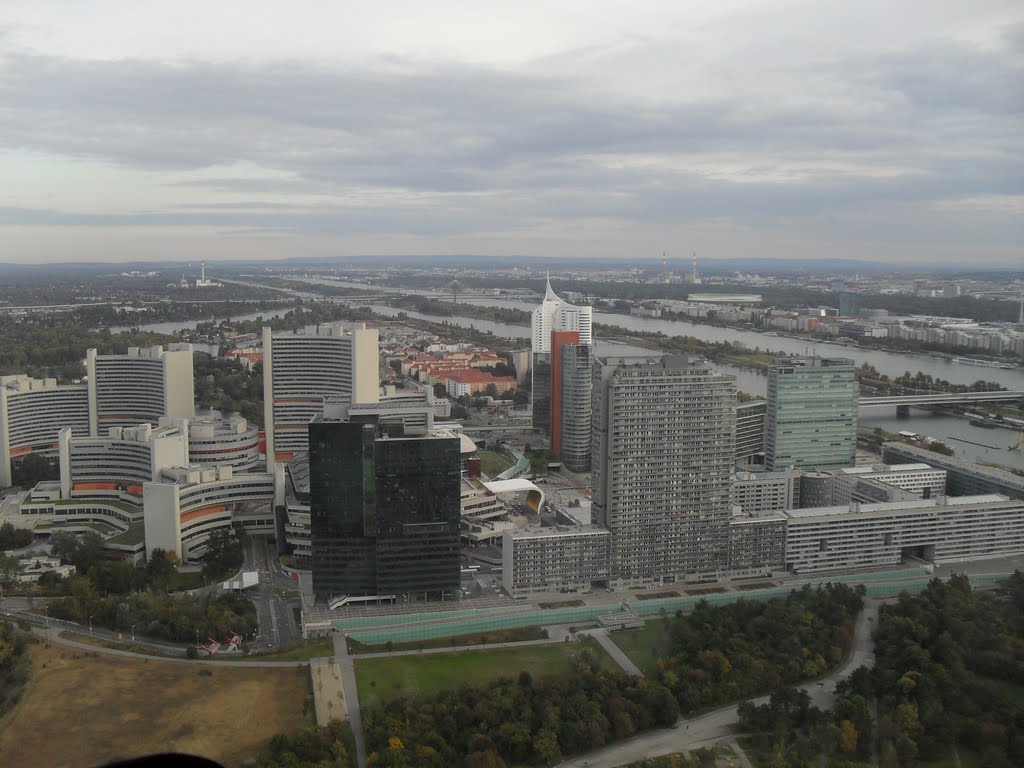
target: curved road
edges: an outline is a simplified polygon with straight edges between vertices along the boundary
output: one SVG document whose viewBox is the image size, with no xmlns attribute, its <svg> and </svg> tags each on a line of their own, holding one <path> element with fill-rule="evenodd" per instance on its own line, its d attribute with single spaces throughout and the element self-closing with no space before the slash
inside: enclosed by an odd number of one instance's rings
<svg viewBox="0 0 1024 768">
<path fill-rule="evenodd" d="M 732 704 L 689 720 L 681 719 L 671 728 L 650 731 L 626 741 L 573 758 L 560 764 L 558 768 L 616 768 L 638 760 L 708 746 L 735 736 L 732 728 L 738 721 L 737 704 Z M 873 666 L 874 660 L 872 633 L 877 619 L 879 601 L 868 601 L 856 622 L 852 651 L 845 663 L 835 672 L 819 681 L 798 686 L 809 693 L 812 705 L 823 709 L 830 708 L 835 702 L 835 683 L 860 666 Z M 752 700 L 757 705 L 768 703 L 769 695 Z"/>
</svg>

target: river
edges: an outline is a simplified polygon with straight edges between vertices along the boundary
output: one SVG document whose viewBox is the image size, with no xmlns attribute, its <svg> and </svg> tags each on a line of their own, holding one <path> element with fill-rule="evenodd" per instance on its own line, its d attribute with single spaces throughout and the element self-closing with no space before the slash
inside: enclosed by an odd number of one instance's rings
<svg viewBox="0 0 1024 768">
<path fill-rule="evenodd" d="M 894 408 L 871 407 L 860 410 L 859 425 L 863 427 L 880 427 L 887 432 L 914 431 L 941 440 L 954 449 L 958 457 L 973 461 L 989 461 L 1024 469 L 1024 452 L 1011 451 L 1007 448 L 1016 440 L 1017 432 L 1002 428 L 989 429 L 973 426 L 965 419 L 913 409 L 908 417 L 897 417 Z M 530 331 L 528 327 L 464 317 L 439 317 L 377 304 L 368 307 L 377 314 L 390 317 L 403 313 L 409 317 L 473 328 L 499 336 L 528 339 Z M 740 391 L 763 397 L 767 394 L 767 376 L 762 371 L 715 363 L 716 368 L 735 377 Z M 649 354 L 652 350 L 632 345 L 598 340 L 594 340 L 597 355 L 632 354 Z M 991 369 L 995 373 L 1018 375 L 1016 382 L 1007 376 L 1004 385 L 1024 390 L 1021 372 Z M 645 319 L 615 315 L 602 315 L 602 322 L 612 322 L 619 319 L 645 322 Z M 907 364 L 936 360 L 930 357 L 889 355 L 905 358 Z M 685 324 L 701 330 L 707 326 Z M 959 366 L 955 371 L 961 374 L 966 366 Z M 964 383 L 972 383 L 977 378 L 968 378 Z M 725 329 L 707 328 L 718 332 Z M 975 369 L 987 373 L 990 369 Z M 881 369 L 872 357 L 871 362 Z"/>
<path fill-rule="evenodd" d="M 594 312 L 594 322 L 640 332 L 661 332 L 667 335 L 688 335 L 705 341 L 739 343 L 751 349 L 762 349 L 798 356 L 847 357 L 859 364 L 870 363 L 881 373 L 895 378 L 908 371 L 914 374 L 918 371 L 956 384 L 970 384 L 980 379 L 995 382 L 1009 389 L 1024 390 L 1024 368 L 1003 369 L 961 364 L 949 358 L 923 354 L 890 352 L 866 349 L 850 344 L 769 335 L 759 332 L 720 327 L 678 320 L 666 320 L 600 312 Z M 350 287 L 389 293 L 423 295 L 451 302 L 452 295 L 420 289 L 400 289 L 353 282 L 304 277 L 303 282 Z M 465 326 L 469 322 L 479 329 L 506 336 L 528 336 L 529 332 L 522 327 L 469 318 L 443 318 L 452 324 Z M 531 312 L 537 305 L 518 300 L 486 296 L 457 296 L 457 302 L 480 306 L 512 308 Z M 438 317 L 421 315 L 425 319 L 439 321 Z M 350 302 L 358 303 L 358 297 Z"/>
<path fill-rule="evenodd" d="M 740 342 L 751 348 L 759 347 L 801 355 L 813 351 L 824 356 L 841 356 L 872 364 L 883 374 L 898 376 L 907 371 L 921 371 L 955 383 L 970 384 L 982 377 L 1011 389 L 1024 390 L 1024 369 L 993 369 L 957 364 L 948 359 L 925 355 L 879 352 L 831 344 L 778 337 L 768 337 L 763 334 L 684 322 L 595 312 L 595 321 L 636 331 L 661 331 L 669 335 L 690 335 L 704 340 Z M 872 407 L 860 410 L 860 426 L 879 427 L 890 432 L 905 430 L 926 434 L 950 445 L 959 457 L 975 461 L 989 461 L 1024 469 L 1024 453 L 1006 450 L 1016 439 L 1017 432 L 1003 428 L 987 429 L 970 425 L 967 420 L 913 409 L 908 417 L 897 417 L 892 409 Z M 529 339 L 530 329 L 524 326 L 459 316 L 440 317 L 374 303 L 368 306 L 375 314 L 392 318 L 401 313 L 413 318 L 475 329 L 503 337 Z M 734 376 L 741 391 L 764 398 L 768 379 L 763 372 L 717 363 L 717 369 Z M 599 355 L 661 354 L 645 347 L 596 338 L 594 351 Z M 477 296 L 458 299 L 460 303 L 532 310 L 535 306 L 516 300 Z M 136 327 L 166 334 L 195 327 L 203 320 L 155 323 Z M 372 285 L 311 278 L 306 280 L 395 293 L 415 293 L 446 298 L 435 292 L 387 289 Z M 279 317 L 292 308 L 252 313 L 231 317 L 238 320 Z M 365 306 L 353 297 L 352 304 Z M 127 328 L 110 328 L 114 332 Z"/>
</svg>

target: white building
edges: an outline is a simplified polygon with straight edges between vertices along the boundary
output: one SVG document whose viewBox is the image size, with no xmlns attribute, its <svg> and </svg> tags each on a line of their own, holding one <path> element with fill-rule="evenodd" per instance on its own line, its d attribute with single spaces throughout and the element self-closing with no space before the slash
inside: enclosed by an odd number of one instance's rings
<svg viewBox="0 0 1024 768">
<path fill-rule="evenodd" d="M 593 308 L 589 306 L 574 306 L 560 299 L 554 292 L 548 278 L 545 296 L 541 304 L 533 311 L 531 321 L 531 343 L 533 353 L 551 353 L 551 332 L 556 331 L 578 331 L 580 335 L 579 344 L 592 344 L 592 318 Z"/>
<path fill-rule="evenodd" d="M 88 434 L 90 428 L 88 387 L 86 383 L 63 385 L 57 384 L 56 379 L 34 379 L 24 375 L 0 376 L 0 488 L 10 486 L 12 482 L 12 459 L 35 453 L 56 454 L 59 431 L 67 426 L 79 434 Z"/>
<path fill-rule="evenodd" d="M 1024 500 L 1013 500 L 998 494 L 982 495 L 873 504 L 858 504 L 787 511 L 785 569 L 798 573 L 895 566 L 909 557 L 938 564 L 1008 556 L 1024 552 Z"/>
<path fill-rule="evenodd" d="M 87 350 L 86 362 L 89 404 L 89 433 L 94 436 L 104 435 L 109 427 L 130 427 L 145 423 L 155 424 L 163 417 L 191 419 L 194 415 L 193 351 L 190 344 L 171 344 L 166 352 L 160 345 L 148 348 L 129 347 L 126 354 L 99 354 L 95 348 Z"/>
<path fill-rule="evenodd" d="M 367 329 L 364 323 L 336 323 L 306 327 L 295 332 L 273 333 L 268 326 L 263 329 L 263 368 L 267 466 L 271 470 L 276 460 L 289 461 L 295 453 L 308 450 L 308 424 L 314 417 L 322 415 L 325 396 L 336 396 L 360 403 L 375 403 L 379 397 L 378 333 L 376 329 Z"/>
<path fill-rule="evenodd" d="M 598 525 L 583 526 L 556 526 L 504 532 L 502 536 L 502 584 L 508 594 L 517 597 L 538 593 L 588 593 L 594 585 L 606 585 L 610 576 L 610 559 L 611 533 Z"/>
<path fill-rule="evenodd" d="M 190 463 L 199 464 L 226 464 L 232 466 L 235 472 L 255 470 L 260 466 L 259 431 L 256 426 L 250 425 L 244 417 L 234 414 L 224 418 L 217 412 L 210 412 L 188 421 L 183 424 L 188 434 L 188 454 Z"/>
</svg>

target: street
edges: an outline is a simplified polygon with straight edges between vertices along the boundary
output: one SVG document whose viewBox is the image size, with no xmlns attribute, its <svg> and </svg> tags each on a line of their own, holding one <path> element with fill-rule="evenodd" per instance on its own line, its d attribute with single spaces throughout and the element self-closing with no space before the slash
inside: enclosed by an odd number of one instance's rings
<svg viewBox="0 0 1024 768">
<path fill-rule="evenodd" d="M 241 539 L 244 553 L 243 571 L 256 571 L 259 575 L 259 586 L 251 589 L 245 594 L 256 607 L 258 627 L 254 650 L 264 651 L 286 646 L 301 639 L 301 632 L 296 622 L 293 608 L 301 606 L 301 599 L 297 596 L 297 583 L 281 570 L 279 562 L 268 538 L 243 535 Z M 295 597 L 289 597 L 289 593 L 295 593 Z"/>
</svg>

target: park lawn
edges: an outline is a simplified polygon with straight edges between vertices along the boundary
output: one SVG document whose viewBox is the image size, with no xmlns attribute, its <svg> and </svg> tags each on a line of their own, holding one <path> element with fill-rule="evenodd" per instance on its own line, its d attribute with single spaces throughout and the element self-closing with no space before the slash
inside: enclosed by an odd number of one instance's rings
<svg viewBox="0 0 1024 768">
<path fill-rule="evenodd" d="M 360 704 L 366 706 L 386 698 L 419 694 L 430 694 L 468 684 L 482 684 L 504 677 L 516 677 L 523 671 L 528 671 L 535 678 L 571 673 L 568 656 L 584 647 L 593 653 L 598 666 L 605 668 L 618 668 L 605 651 L 592 639 L 588 638 L 581 643 L 555 643 L 525 647 L 448 653 L 418 654 L 354 660 Z"/>
<path fill-rule="evenodd" d="M 503 456 L 495 452 L 482 450 L 477 452 L 481 462 L 481 471 L 489 477 L 493 478 L 513 465 Z"/>
<path fill-rule="evenodd" d="M 622 630 L 610 633 L 609 637 L 646 675 L 650 675 L 658 658 L 668 656 L 670 649 L 669 622 L 664 619 L 653 619 L 647 618 L 644 628 L 636 630 Z"/>
<path fill-rule="evenodd" d="M 113 760 L 157 752 L 176 751 L 204 755 L 232 768 L 264 752 L 272 736 L 314 723 L 310 678 L 307 668 L 228 668 L 150 660 L 138 660 L 40 644 L 31 648 L 32 672 L 20 702 L 0 723 L 0 751 L 5 765 L 41 765 L 56 768 L 102 765 Z"/>
</svg>

